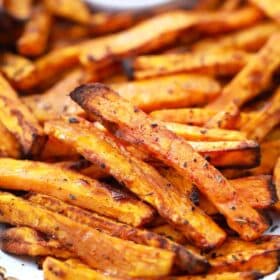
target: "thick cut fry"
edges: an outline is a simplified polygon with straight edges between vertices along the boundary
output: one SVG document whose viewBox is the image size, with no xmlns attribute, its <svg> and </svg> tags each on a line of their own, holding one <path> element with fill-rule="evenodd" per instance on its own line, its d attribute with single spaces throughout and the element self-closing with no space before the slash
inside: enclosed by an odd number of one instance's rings
<svg viewBox="0 0 280 280">
<path fill-rule="evenodd" d="M 268 87 L 274 72 L 280 65 L 280 47 L 279 43 L 280 37 L 280 33 L 273 34 L 269 40 L 257 54 L 254 58 L 250 60 L 246 66 L 240 72 L 224 89 L 221 96 L 220 96 L 212 103 L 207 107 L 216 110 L 222 110 L 222 112 L 213 117 L 207 124 L 208 127 L 227 127 L 231 119 L 227 120 L 224 120 L 226 116 L 236 115 L 235 109 L 241 107 L 246 102 L 250 100 L 262 92 L 266 88 Z M 238 91 L 238 97 L 236 94 Z"/>
<path fill-rule="evenodd" d="M 186 140 L 195 141 L 231 141 L 246 140 L 246 135 L 243 133 L 238 131 L 221 129 L 217 128 L 211 129 L 204 128 L 177 123 L 163 122 L 162 124 L 169 130 L 182 137 L 186 139 Z"/>
<path fill-rule="evenodd" d="M 46 123 L 45 128 L 46 133 L 58 139 L 75 148 L 79 154 L 83 155 L 88 160 L 98 164 L 104 166 L 104 170 L 114 177 L 142 199 L 155 207 L 161 216 L 181 231 L 190 240 L 200 247 L 211 247 L 221 243 L 225 237 L 225 233 L 207 216 L 203 212 L 196 208 L 189 198 L 183 197 L 169 181 L 164 178 L 151 166 L 135 157 L 115 138 L 107 132 L 98 129 L 89 123 L 80 119 L 76 122 L 68 123 L 65 121 L 53 121 Z"/>
<path fill-rule="evenodd" d="M 280 140 L 274 140 L 270 141 L 264 142 L 261 145 L 261 159 L 260 166 L 257 167 L 252 169 L 247 169 L 243 170 L 229 169 L 223 171 L 224 175 L 228 178 L 235 178 L 239 177 L 256 175 L 267 174 L 272 174 L 275 165 L 277 160 L 280 155 Z"/>
<path fill-rule="evenodd" d="M 4 77 L 0 75 L 0 120 L 5 127 L 13 134 L 15 138 L 19 141 L 21 149 L 21 153 L 23 157 L 29 157 L 37 155 L 40 151 L 41 148 L 44 143 L 44 139 L 43 132 L 36 119 L 30 112 L 26 106 L 21 102 L 16 93 L 4 78 Z"/>
<path fill-rule="evenodd" d="M 280 86 L 276 91 L 273 97 L 269 100 L 267 104 L 261 111 L 257 116 L 257 117 L 252 119 L 246 123 L 241 127 L 241 130 L 246 133 L 247 137 L 250 139 L 254 139 L 258 141 L 262 141 L 267 134 L 276 126 L 280 123 Z"/>
<path fill-rule="evenodd" d="M 69 264 L 68 262 L 64 262 L 48 257 L 43 263 L 44 279 L 47 280 L 76 280 L 80 279 L 87 280 L 120 280 L 124 278 L 119 278 L 102 274 L 102 273 L 85 266 L 80 267 L 79 265 Z"/>
<path fill-rule="evenodd" d="M 59 213 L 75 221 L 89 226 L 112 236 L 127 240 L 133 241 L 133 242 L 157 248 L 165 249 L 175 253 L 175 265 L 182 271 L 193 273 L 201 273 L 207 269 L 207 263 L 198 254 L 194 254 L 182 246 L 162 236 L 150 231 L 138 229 L 124 224 L 119 223 L 94 213 L 89 212 L 77 207 L 69 205 L 52 197 L 36 194 L 31 194 L 28 199 L 33 203 L 38 204 L 54 212 Z"/>
<path fill-rule="evenodd" d="M 110 85 L 113 89 L 120 93 L 122 97 L 130 101 L 131 103 L 145 111 L 150 111 L 162 108 L 172 108 L 197 106 L 206 104 L 215 99 L 221 90 L 220 85 L 214 80 L 205 76 L 195 75 L 173 75 L 175 76 L 162 77 L 149 80 L 137 81 Z"/>
<path fill-rule="evenodd" d="M 26 90 L 38 86 L 43 82 L 48 81 L 48 79 L 55 77 L 63 71 L 68 70 L 69 68 L 78 64 L 78 55 L 80 50 L 78 46 L 74 45 L 75 46 L 70 46 L 52 51 L 44 56 L 40 57 L 39 59 L 34 62 L 34 69 L 30 69 L 23 71 L 19 73 L 15 76 L 15 80 L 12 81 L 18 89 Z"/>
<path fill-rule="evenodd" d="M 4 6 L 8 11 L 9 15 L 10 14 L 17 19 L 21 20 L 25 20 L 29 18 L 31 14 L 32 4 L 32 0 L 19 0 L 21 1 L 15 0 L 5 0 Z"/>
<path fill-rule="evenodd" d="M 44 3 L 46 7 L 52 14 L 72 20 L 81 23 L 89 23 L 90 19 L 90 12 L 88 8 L 84 2 L 80 0 L 58 0 L 60 1 L 52 0 L 44 0 Z"/>
<path fill-rule="evenodd" d="M 24 161 L 9 159 L 0 159 L 0 172 L 1 176 L 0 183 L 1 187 L 6 189 L 32 191 L 47 194 L 81 207 L 92 210 L 106 216 L 112 217 L 121 221 L 127 223 L 137 226 L 147 223 L 152 218 L 154 213 L 151 208 L 127 193 L 104 184 L 78 173 L 50 164 L 38 162 Z"/>
<path fill-rule="evenodd" d="M 167 275 L 170 271 L 173 263 L 174 254 L 165 250 L 137 244 L 107 235 L 94 229 L 76 222 L 59 214 L 50 211 L 7 193 L 0 193 L 0 205 L 1 209 L 0 218 L 1 222 L 9 223 L 14 225 L 27 226 L 54 237 L 67 249 L 71 249 L 80 259 L 90 266 L 103 271 L 108 274 L 134 277 L 157 276 Z"/>
<path fill-rule="evenodd" d="M 84 112 L 78 105 L 69 98 L 68 94 L 72 89 L 76 87 L 80 84 L 83 73 L 80 69 L 72 71 L 44 93 L 39 95 L 33 95 L 22 98 L 22 100 L 30 109 L 39 121 L 42 122 L 49 120 L 58 118 L 60 115 L 64 115 L 75 114 L 80 115 Z"/>
<path fill-rule="evenodd" d="M 38 7 L 38 8 L 34 10 L 32 16 L 26 24 L 23 32 L 17 43 L 17 48 L 20 54 L 28 56 L 36 56 L 40 55 L 45 51 L 47 46 L 47 42 L 51 26 L 52 19 L 49 13 L 42 7 Z"/>
<path fill-rule="evenodd" d="M 212 266 L 211 271 L 215 273 L 223 272 L 246 271 L 250 271 L 254 270 L 263 274 L 268 274 L 273 272 L 278 266 L 277 253 L 280 248 L 279 236 L 264 236 L 255 242 L 247 242 L 237 239 L 232 238 L 227 240 L 221 247 L 212 251 L 208 254 L 209 260 Z M 266 257 L 270 261 L 266 262 Z"/>
<path fill-rule="evenodd" d="M 16 227 L 5 230 L 1 234 L 1 249 L 5 252 L 17 255 L 36 256 L 53 256 L 58 258 L 65 259 L 76 257 L 73 253 L 63 248 L 58 241 L 52 239 L 48 239 L 45 235 L 39 233 L 35 230 L 27 227 Z"/>
<path fill-rule="evenodd" d="M 255 209 L 267 209 L 271 208 L 278 199 L 277 199 L 274 186 L 273 186 L 271 178 L 269 175 L 261 175 L 257 176 L 247 177 L 233 180 L 230 181 L 236 190 L 245 201 Z M 204 196 L 200 193 L 199 200 L 199 206 L 203 211 L 209 215 L 213 215 L 218 214 L 217 210 L 209 200 Z"/>
<path fill-rule="evenodd" d="M 278 1 L 270 0 L 250 0 L 251 3 L 254 4 L 260 8 L 266 14 L 270 17 L 278 22 L 280 22 L 280 4 Z"/>
<path fill-rule="evenodd" d="M 201 40 L 197 43 L 192 46 L 192 50 L 197 51 L 208 51 L 214 49 L 228 48 L 239 49 L 247 51 L 256 51 L 260 49 L 264 45 L 271 35 L 279 30 L 279 25 L 275 23 L 269 22 L 265 22 L 241 31 L 237 31 L 231 34 L 220 36 L 222 37 Z"/>
<path fill-rule="evenodd" d="M 258 22 L 263 18 L 263 13 L 258 9 L 252 6 L 248 5 L 243 8 L 228 12 L 222 11 L 218 11 L 214 13 L 204 14 L 202 13 L 199 21 L 196 27 L 197 30 L 203 33 L 210 34 L 214 34 L 227 32 L 237 30 L 251 26 L 252 26 Z"/>
<path fill-rule="evenodd" d="M 15 80 L 17 75 L 22 72 L 24 71 L 28 72 L 34 70 L 34 66 L 33 62 L 32 62 L 26 58 L 15 54 L 9 53 L 5 52 L 7 53 L 3 53 L 0 57 L 0 72 L 2 72 L 5 77 L 11 82 Z"/>
<path fill-rule="evenodd" d="M 200 189 L 227 219 L 228 224 L 246 240 L 250 240 L 255 239 L 261 235 L 263 231 L 267 229 L 267 223 L 261 215 L 242 200 L 231 184 L 222 176 L 222 174 L 197 153 L 193 149 L 185 140 L 168 130 L 160 123 L 156 122 L 144 113 L 119 96 L 118 94 L 102 84 L 89 84 L 78 87 L 70 94 L 71 98 L 81 106 L 89 113 L 100 119 L 105 123 L 112 123 L 129 136 L 141 147 L 145 148 L 154 156 L 175 169 L 183 176 L 185 176 Z M 207 230 L 210 228 L 206 226 Z"/>
<path fill-rule="evenodd" d="M 278 199 L 279 200 L 280 200 L 280 155 L 279 157 L 274 168 L 274 180 L 276 188 L 276 191 Z M 278 200 L 278 202 L 274 205 L 275 209 L 279 211 L 280 209 L 280 203 Z"/>
<path fill-rule="evenodd" d="M 154 118 L 162 121 L 178 123 L 194 125 L 195 126 L 202 126 L 206 124 L 208 120 L 214 116 L 217 112 L 216 110 L 212 110 L 207 108 L 183 108 L 179 109 L 170 109 L 154 111 L 149 114 Z M 256 116 L 257 114 L 253 112 L 248 113 L 242 112 L 239 116 L 234 125 L 234 128 L 238 130 L 244 124 Z"/>
<path fill-rule="evenodd" d="M 19 158 L 21 155 L 21 151 L 20 146 L 15 137 L 8 131 L 4 125 L 0 122 L 0 157 L 6 157 Z"/>
<path fill-rule="evenodd" d="M 243 68 L 252 56 L 240 50 L 212 50 L 214 51 L 209 51 L 181 54 L 171 54 L 153 55 L 139 56 L 134 61 L 134 70 L 135 68 L 134 77 L 137 79 L 151 78 L 151 77 L 167 75 L 179 73 L 199 73 L 219 76 L 222 75 L 231 75 L 236 73 Z"/>
</svg>

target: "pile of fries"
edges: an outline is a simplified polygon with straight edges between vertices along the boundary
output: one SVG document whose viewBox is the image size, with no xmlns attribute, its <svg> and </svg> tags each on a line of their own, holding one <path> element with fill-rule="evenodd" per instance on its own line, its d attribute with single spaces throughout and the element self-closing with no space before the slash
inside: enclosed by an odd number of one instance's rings
<svg viewBox="0 0 280 280">
<path fill-rule="evenodd" d="M 54 1 L 6 0 L 1 2 L 0 28 L 5 28 L 0 37 L 0 222 L 13 226 L 4 230 L 1 235 L 1 249 L 7 253 L 36 257 L 42 266 L 46 280 L 128 279 L 211 280 L 257 279 L 277 271 L 279 263 L 280 236 L 273 234 L 277 226 L 271 224 L 269 213 L 280 213 L 280 1 L 256 0 L 199 1 L 192 10 L 158 10 L 142 15 L 131 12 L 113 14 L 92 11 L 80 0 Z"/>
</svg>

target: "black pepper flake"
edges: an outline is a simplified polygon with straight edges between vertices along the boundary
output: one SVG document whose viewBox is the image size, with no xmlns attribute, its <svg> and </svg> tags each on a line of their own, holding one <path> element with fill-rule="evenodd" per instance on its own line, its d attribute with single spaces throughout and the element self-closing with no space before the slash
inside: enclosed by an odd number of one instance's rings
<svg viewBox="0 0 280 280">
<path fill-rule="evenodd" d="M 159 125 L 156 123 L 152 123 L 151 126 L 153 128 L 157 127 Z"/>
<path fill-rule="evenodd" d="M 236 210 L 236 207 L 234 206 L 231 207 L 232 210 Z"/>
<path fill-rule="evenodd" d="M 134 108 L 134 112 L 137 113 L 140 111 L 138 108 Z"/>
<path fill-rule="evenodd" d="M 217 256 L 216 252 L 211 253 L 211 256 L 209 256 L 213 259 L 215 259 Z"/>
<path fill-rule="evenodd" d="M 184 162 L 183 167 L 186 168 L 187 166 L 187 162 Z"/>
<path fill-rule="evenodd" d="M 74 117 L 70 117 L 68 120 L 69 123 L 79 123 L 79 120 L 78 119 Z"/>
<path fill-rule="evenodd" d="M 107 166 L 103 163 L 101 163 L 100 167 L 103 169 L 107 168 L 105 167 Z"/>
<path fill-rule="evenodd" d="M 69 194 L 69 198 L 72 200 L 76 200 L 76 196 L 72 194 Z"/>
<path fill-rule="evenodd" d="M 203 166 L 203 168 L 208 169 L 209 165 L 208 162 L 205 162 Z"/>
<path fill-rule="evenodd" d="M 273 232 L 278 229 L 279 226 L 277 225 L 275 225 L 270 228 L 270 232 Z"/>
<path fill-rule="evenodd" d="M 202 129 L 201 131 L 200 129 L 200 133 L 204 135 L 205 133 L 206 135 L 207 131 L 206 129 Z"/>
</svg>

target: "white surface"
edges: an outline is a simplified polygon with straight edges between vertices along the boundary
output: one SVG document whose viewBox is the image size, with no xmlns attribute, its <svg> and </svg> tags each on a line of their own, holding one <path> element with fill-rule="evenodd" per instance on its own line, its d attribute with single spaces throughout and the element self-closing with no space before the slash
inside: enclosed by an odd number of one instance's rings
<svg viewBox="0 0 280 280">
<path fill-rule="evenodd" d="M 0 267 L 4 267 L 7 271 L 6 276 L 9 276 L 14 277 L 18 280 L 43 280 L 43 275 L 42 271 L 38 269 L 36 264 L 30 260 L 23 258 L 16 257 L 3 253 L 0 249 Z M 279 225 L 278 229 L 271 233 L 268 230 L 268 234 L 276 234 L 280 234 L 280 215 L 278 217 L 274 217 L 273 226 L 278 225 Z M 279 269 L 278 272 L 264 278 L 266 280 L 275 280 L 278 273 L 280 273 Z M 0 232 L 1 230 L 1 225 L 0 227 Z"/>
</svg>

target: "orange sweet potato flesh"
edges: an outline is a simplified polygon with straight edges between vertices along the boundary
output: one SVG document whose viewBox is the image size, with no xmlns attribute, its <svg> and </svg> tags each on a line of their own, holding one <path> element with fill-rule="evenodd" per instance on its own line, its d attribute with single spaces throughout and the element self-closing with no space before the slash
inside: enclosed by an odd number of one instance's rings
<svg viewBox="0 0 280 280">
<path fill-rule="evenodd" d="M 212 50 L 214 51 L 209 51 L 181 54 L 168 54 L 139 56 L 135 59 L 134 64 L 135 71 L 134 75 L 136 79 L 141 79 L 180 73 L 198 73 L 218 76 L 231 75 L 235 74 L 241 70 L 244 65 L 248 62 L 251 56 L 249 54 L 239 50 Z"/>
<path fill-rule="evenodd" d="M 278 43 L 280 39 L 280 33 L 274 33 L 264 46 L 260 50 L 236 76 L 223 90 L 221 95 L 213 102 L 208 105 L 207 107 L 218 111 L 221 110 L 217 115 L 210 119 L 206 126 L 211 127 L 228 127 L 232 118 L 230 117 L 229 120 L 225 120 L 225 116 L 234 116 L 238 114 L 238 109 L 246 102 L 257 96 L 260 93 L 269 86 L 273 74 L 280 65 L 280 46 Z M 236 92 L 239 92 L 238 96 L 236 96 Z M 265 67 L 266 71 L 262 71 Z"/>
<path fill-rule="evenodd" d="M 246 133 L 247 137 L 250 139 L 254 139 L 258 141 L 262 141 L 269 132 L 276 126 L 280 123 L 280 86 L 275 92 L 271 99 L 270 99 L 261 111 L 257 116 L 246 123 L 241 127 L 241 130 Z"/>
<path fill-rule="evenodd" d="M 23 157 L 30 157 L 35 156 L 39 153 L 41 148 L 44 143 L 44 137 L 42 129 L 35 118 L 30 112 L 26 106 L 21 102 L 16 93 L 3 76 L 0 75 L 0 120 L 5 127 L 11 132 L 20 144 L 21 149 L 21 153 Z"/>
<path fill-rule="evenodd" d="M 277 269 L 278 265 L 278 261 L 277 256 L 279 249 L 279 236 L 264 236 L 255 242 L 246 242 L 235 238 L 231 238 L 226 241 L 221 247 L 210 252 L 208 255 L 209 260 L 212 266 L 211 271 L 215 273 L 221 272 L 248 271 L 253 270 L 263 274 L 263 275 L 272 273 Z"/>
<path fill-rule="evenodd" d="M 48 235 L 52 236 L 60 242 L 62 246 L 72 251 L 82 260 L 90 266 L 103 271 L 109 274 L 134 277 L 157 276 L 169 275 L 173 262 L 174 254 L 165 250 L 137 244 L 107 235 L 94 229 L 76 222 L 59 214 L 50 211 L 7 193 L 0 193 L 0 203 L 1 211 L 0 218 L 1 222 L 8 223 L 19 226 L 28 226 Z"/>
<path fill-rule="evenodd" d="M 74 88 L 80 85 L 83 73 L 80 69 L 76 69 L 69 73 L 58 82 L 42 94 L 26 96 L 21 99 L 29 108 L 37 119 L 41 122 L 48 120 L 55 119 L 62 115 L 76 114 L 79 115 L 83 113 L 83 110 L 69 98 L 68 93 Z"/>
<path fill-rule="evenodd" d="M 15 227 L 3 231 L 1 234 L 1 250 L 8 253 L 17 255 L 34 256 L 53 256 L 62 259 L 67 259 L 75 256 L 73 253 L 63 248 L 58 241 L 51 239 L 46 238 L 43 234 L 41 234 L 35 230 L 27 227 Z"/>
<path fill-rule="evenodd" d="M 208 103 L 216 98 L 221 90 L 219 83 L 213 79 L 202 75 L 191 75 L 184 74 L 180 75 L 176 75 L 156 78 L 155 79 L 113 84 L 110 86 L 119 93 L 122 97 L 130 101 L 131 103 L 145 111 L 148 112 L 162 108 L 170 108 L 200 106 Z"/>
<path fill-rule="evenodd" d="M 187 125 L 183 124 L 167 122 L 163 122 L 163 123 L 167 129 L 184 138 L 187 140 L 194 141 L 232 141 L 245 140 L 247 139 L 245 133 L 238 131 L 222 129 L 216 128 L 210 129 Z"/>
<path fill-rule="evenodd" d="M 192 274 L 197 273 L 201 273 L 207 269 L 207 263 L 200 255 L 192 253 L 186 248 L 172 241 L 165 237 L 153 232 L 143 229 L 134 228 L 128 225 L 122 224 L 99 215 L 65 203 L 59 200 L 49 196 L 37 194 L 32 194 L 28 196 L 28 200 L 45 208 L 54 212 L 59 213 L 75 221 L 89 226 L 112 236 L 132 241 L 138 244 L 141 244 L 157 248 L 161 248 L 173 252 L 175 255 L 175 264 L 178 269 Z"/>
<path fill-rule="evenodd" d="M 275 23 L 271 22 L 262 22 L 258 24 L 249 28 L 243 30 L 239 30 L 233 33 L 223 35 L 217 38 L 203 39 L 196 43 L 192 46 L 192 50 L 197 51 L 202 51 L 206 50 L 215 49 L 228 48 L 239 49 L 251 52 L 258 51 L 266 42 L 273 33 L 279 30 L 279 26 Z"/>
<path fill-rule="evenodd" d="M 10 14 L 17 19 L 21 20 L 25 20 L 29 18 L 31 14 L 32 8 L 32 0 L 23 0 L 19 1 L 15 0 L 6 0 L 4 4 L 5 10 L 6 8 L 9 14 Z"/>
<path fill-rule="evenodd" d="M 91 280 L 120 280 L 125 278 L 120 278 L 102 274 L 102 273 L 96 270 L 91 269 L 84 265 L 69 264 L 69 262 L 63 262 L 53 258 L 49 257 L 43 262 L 43 266 L 44 278 L 46 280 L 72 280 L 76 279 Z"/>
<path fill-rule="evenodd" d="M 115 92 L 108 87 L 101 84 L 89 84 L 78 87 L 70 94 L 71 98 L 75 101 L 87 112 L 97 117 L 106 124 L 110 123 L 116 126 L 131 138 L 139 147 L 143 147 L 155 157 L 177 170 L 180 174 L 188 179 L 200 189 L 217 208 L 221 214 L 225 216 L 230 227 L 239 233 L 242 238 L 246 240 L 252 240 L 257 238 L 267 229 L 268 225 L 262 216 L 245 202 L 241 198 L 230 183 L 223 176 L 223 175 L 201 156 L 182 138 L 167 130 L 162 123 L 155 121 L 143 112 L 122 98 Z"/>
<path fill-rule="evenodd" d="M 280 21 L 279 15 L 280 13 L 280 5 L 278 1 L 268 0 L 262 1 L 264 0 L 250 0 L 250 2 L 260 8 L 265 14 L 279 23 Z"/>
<path fill-rule="evenodd" d="M 267 209 L 271 208 L 277 200 L 275 189 L 272 183 L 271 176 L 267 175 L 260 175 L 258 176 L 245 177 L 238 179 L 232 180 L 230 181 L 236 190 L 245 201 L 255 209 Z M 217 209 L 213 205 L 206 197 L 200 194 L 199 199 L 199 206 L 209 215 L 214 215 L 218 213 Z"/>
<path fill-rule="evenodd" d="M 228 178 L 235 178 L 244 176 L 248 176 L 266 174 L 272 174 L 275 165 L 277 161 L 278 157 L 280 157 L 280 140 L 270 140 L 272 141 L 268 141 L 261 143 L 261 161 L 259 166 L 251 169 L 239 169 L 241 170 L 233 169 L 227 169 L 223 171 L 224 175 Z"/>
<path fill-rule="evenodd" d="M 19 158 L 21 155 L 21 151 L 20 146 L 15 137 L 8 131 L 4 125 L 0 122 L 0 157 L 6 157 Z"/>
<path fill-rule="evenodd" d="M 40 162 L 15 160 L 6 158 L 0 159 L 0 172 L 1 176 L 0 183 L 3 189 L 31 191 L 51 195 L 69 203 L 85 208 L 130 224 L 135 226 L 139 226 L 148 222 L 154 217 L 154 211 L 147 205 L 128 194 L 122 191 L 78 173 L 58 167 L 54 165 Z"/>
<path fill-rule="evenodd" d="M 162 121 L 186 124 L 197 126 L 204 126 L 210 118 L 212 118 L 218 111 L 205 108 L 179 108 L 177 109 L 167 109 L 157 110 L 150 113 L 150 115 L 154 118 Z M 252 112 L 248 113 L 242 112 L 241 113 L 235 123 L 233 128 L 239 130 L 242 125 L 250 120 L 256 116 L 256 114 Z"/>
<path fill-rule="evenodd" d="M 51 15 L 42 7 L 38 7 L 33 10 L 31 17 L 24 27 L 24 30 L 17 43 L 17 48 L 20 54 L 27 56 L 37 56 L 42 54 L 46 50 L 48 37 L 50 31 L 52 20 Z"/>
<path fill-rule="evenodd" d="M 89 23 L 90 19 L 90 13 L 89 9 L 85 3 L 83 1 L 79 0 L 61 0 L 58 2 L 55 0 L 43 0 L 44 3 L 49 12 L 55 15 L 78 22 L 79 23 Z"/>
<path fill-rule="evenodd" d="M 78 153 L 84 156 L 87 160 L 104 167 L 104 170 L 117 179 L 122 184 L 123 184 L 140 198 L 155 207 L 160 215 L 177 228 L 190 240 L 200 247 L 212 247 L 223 242 L 226 234 L 207 216 L 191 202 L 189 198 L 182 196 L 172 184 L 158 173 L 153 167 L 141 160 L 133 156 L 120 141 L 107 132 L 96 128 L 93 124 L 81 119 L 69 122 L 58 120 L 45 123 L 45 130 L 47 134 L 64 142 L 68 145 L 76 149 Z"/>
</svg>

